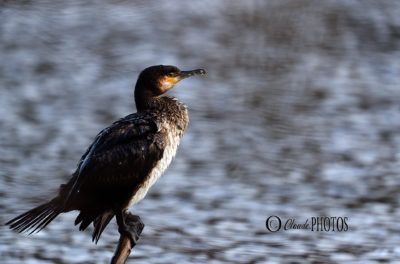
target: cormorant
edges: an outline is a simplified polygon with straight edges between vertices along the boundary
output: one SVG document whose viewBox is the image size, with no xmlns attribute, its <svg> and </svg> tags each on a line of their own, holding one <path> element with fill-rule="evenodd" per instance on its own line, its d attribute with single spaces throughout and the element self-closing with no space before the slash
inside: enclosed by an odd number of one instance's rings
<svg viewBox="0 0 400 264">
<path fill-rule="evenodd" d="M 149 189 L 166 170 L 175 154 L 181 138 L 186 130 L 189 120 L 186 106 L 173 97 L 167 96 L 161 96 L 181 80 L 191 76 L 207 74 L 204 68 L 190 71 L 182 71 L 174 66 L 159 65 L 146 68 L 140 74 L 137 81 L 134 94 L 137 112 L 122 118 L 100 132 L 78 162 L 77 168 L 68 182 L 61 185 L 57 196 L 50 201 L 14 218 L 6 223 L 10 228 L 20 232 L 38 232 L 44 228 L 59 214 L 75 210 L 81 211 L 75 221 L 75 225 L 80 224 L 79 230 L 84 230 L 93 222 L 94 228 L 92 240 L 97 243 L 103 231 L 115 214 L 119 232 L 130 237 L 133 243 L 137 242 L 135 236 L 124 221 L 127 214 L 127 208 L 144 198 Z"/>
</svg>

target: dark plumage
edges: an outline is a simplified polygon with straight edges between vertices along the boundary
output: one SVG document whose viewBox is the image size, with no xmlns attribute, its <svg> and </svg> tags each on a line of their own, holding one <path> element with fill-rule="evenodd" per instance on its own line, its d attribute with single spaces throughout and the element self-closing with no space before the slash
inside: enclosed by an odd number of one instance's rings
<svg viewBox="0 0 400 264">
<path fill-rule="evenodd" d="M 175 98 L 161 95 L 169 90 L 182 79 L 194 75 L 207 73 L 202 69 L 191 71 L 180 71 L 177 67 L 160 65 L 150 67 L 142 71 L 138 79 L 135 89 L 135 101 L 138 112 L 122 118 L 100 132 L 80 160 L 76 170 L 68 182 L 60 186 L 58 195 L 54 199 L 27 212 L 5 223 L 18 232 L 32 232 L 43 230 L 58 214 L 74 210 L 80 210 L 79 214 L 75 221 L 75 225 L 79 225 L 79 230 L 85 230 L 90 223 L 94 224 L 93 240 L 97 243 L 103 231 L 115 214 L 120 233 L 129 233 L 124 222 L 125 210 L 131 205 L 142 199 L 148 190 L 167 168 L 186 129 L 189 121 L 186 106 Z"/>
</svg>

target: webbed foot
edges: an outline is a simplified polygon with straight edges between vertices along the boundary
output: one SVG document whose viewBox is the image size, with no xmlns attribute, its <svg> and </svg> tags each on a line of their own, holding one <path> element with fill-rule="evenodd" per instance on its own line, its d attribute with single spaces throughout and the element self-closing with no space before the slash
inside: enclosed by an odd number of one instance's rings
<svg viewBox="0 0 400 264">
<path fill-rule="evenodd" d="M 130 212 L 124 212 L 123 215 L 123 219 L 124 219 L 123 223 L 119 223 L 119 227 L 118 230 L 121 235 L 124 235 L 130 238 L 133 246 L 136 245 L 138 239 L 144 227 L 144 223 L 142 221 L 139 216 L 131 214 Z"/>
</svg>

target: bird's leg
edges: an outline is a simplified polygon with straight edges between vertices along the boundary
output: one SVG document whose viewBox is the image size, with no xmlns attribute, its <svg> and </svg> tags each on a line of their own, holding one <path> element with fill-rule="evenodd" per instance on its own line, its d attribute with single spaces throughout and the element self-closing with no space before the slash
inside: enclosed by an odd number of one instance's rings
<svg viewBox="0 0 400 264">
<path fill-rule="evenodd" d="M 136 243 L 144 227 L 144 223 L 141 221 L 140 217 L 136 215 L 132 215 L 132 214 L 126 211 L 120 210 L 116 210 L 116 218 L 118 226 L 118 230 L 121 235 L 125 235 L 129 237 L 131 240 L 133 246 L 137 244 Z"/>
</svg>

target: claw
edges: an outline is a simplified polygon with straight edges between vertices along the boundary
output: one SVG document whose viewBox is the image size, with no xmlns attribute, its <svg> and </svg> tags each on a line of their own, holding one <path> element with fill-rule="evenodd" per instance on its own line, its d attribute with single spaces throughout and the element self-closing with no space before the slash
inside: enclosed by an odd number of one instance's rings
<svg viewBox="0 0 400 264">
<path fill-rule="evenodd" d="M 124 224 L 120 226 L 119 226 L 118 230 L 121 235 L 124 235 L 129 237 L 132 243 L 132 245 L 136 245 L 138 239 L 144 227 L 144 224 L 138 215 L 132 215 L 132 214 L 128 212 L 124 212 L 123 216 L 124 218 Z"/>
</svg>

